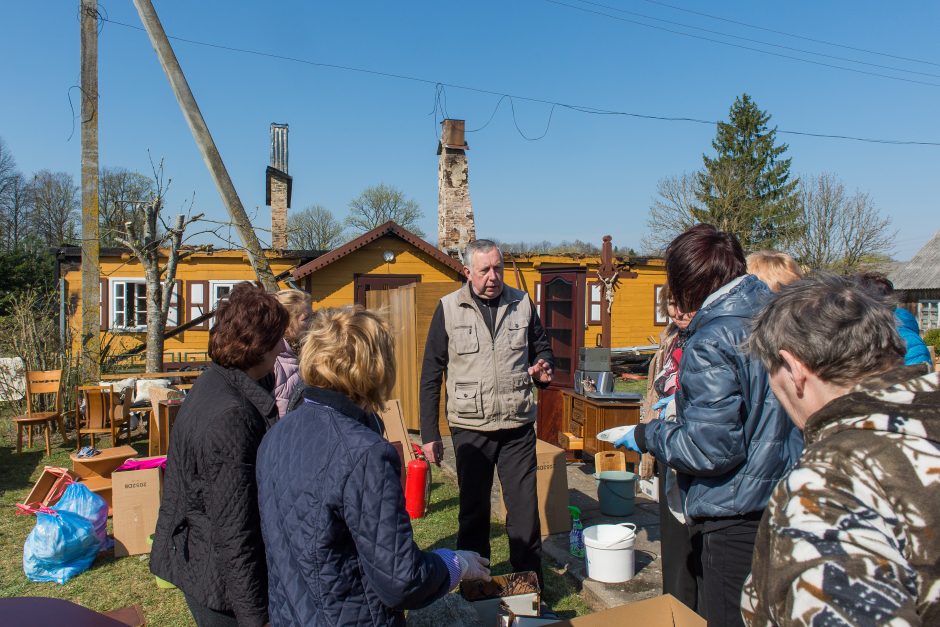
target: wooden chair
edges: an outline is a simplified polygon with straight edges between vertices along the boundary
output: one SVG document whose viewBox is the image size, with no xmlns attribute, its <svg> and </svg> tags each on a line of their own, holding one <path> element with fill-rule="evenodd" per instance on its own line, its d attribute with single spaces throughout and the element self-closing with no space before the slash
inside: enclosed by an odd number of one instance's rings
<svg viewBox="0 0 940 627">
<path fill-rule="evenodd" d="M 131 443 L 130 422 L 126 409 L 118 402 L 118 396 L 110 385 L 104 386 L 78 386 L 76 392 L 76 402 L 80 403 L 84 399 L 84 416 L 79 415 L 76 421 L 77 449 L 81 449 L 82 434 L 88 434 L 90 438 L 90 445 L 95 448 L 95 434 L 111 434 L 111 446 L 117 446 L 119 432 L 122 426 L 126 427 L 127 442 Z"/>
<path fill-rule="evenodd" d="M 41 426 L 45 437 L 46 456 L 51 456 L 50 435 L 50 428 L 53 424 L 57 426 L 64 443 L 68 444 L 63 417 L 61 392 L 61 370 L 49 371 L 27 371 L 26 376 L 26 388 L 27 414 L 12 418 L 17 427 L 17 453 L 21 453 L 22 449 L 23 429 L 27 431 L 28 447 L 32 448 L 32 431 L 34 426 Z M 53 395 L 50 405 L 55 408 L 51 411 L 36 411 L 34 395 Z"/>
</svg>

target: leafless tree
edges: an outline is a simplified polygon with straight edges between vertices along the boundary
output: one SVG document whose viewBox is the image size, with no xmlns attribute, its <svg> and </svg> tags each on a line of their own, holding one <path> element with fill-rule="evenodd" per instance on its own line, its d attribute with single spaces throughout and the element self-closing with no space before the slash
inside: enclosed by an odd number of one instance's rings
<svg viewBox="0 0 940 627">
<path fill-rule="evenodd" d="M 100 237 L 102 246 L 117 246 L 116 236 L 126 231 L 125 224 L 129 219 L 141 217 L 135 209 L 135 205 L 155 197 L 154 180 L 146 175 L 121 168 L 102 168 L 99 177 Z M 135 225 L 139 232 L 143 230 L 144 225 L 140 223 Z"/>
<path fill-rule="evenodd" d="M 847 194 L 843 183 L 832 173 L 824 173 L 814 177 L 803 177 L 799 188 L 798 199 L 801 210 L 801 218 L 804 235 L 793 246 L 792 253 L 805 265 L 813 269 L 824 269 L 847 273 L 855 272 L 867 257 L 890 254 L 896 234 L 891 228 L 891 219 L 881 215 L 868 193 L 857 191 L 851 195 Z"/>
<path fill-rule="evenodd" d="M 5 142 L 0 137 L 0 198 L 2 198 L 6 192 L 10 179 L 17 174 L 15 159 L 12 153 L 8 148 Z"/>
<path fill-rule="evenodd" d="M 331 250 L 344 242 L 344 228 L 343 223 L 336 219 L 331 211 L 320 205 L 312 205 L 290 216 L 288 223 L 288 236 L 290 247 L 297 250 Z"/>
<path fill-rule="evenodd" d="M 77 237 L 77 225 L 80 200 L 79 189 L 71 175 L 64 172 L 54 172 L 47 170 L 42 170 L 33 176 L 31 184 L 32 225 L 36 233 L 47 246 L 57 246 L 75 241 Z"/>
<path fill-rule="evenodd" d="M 169 184 L 163 177 L 163 162 L 154 167 L 154 193 L 147 201 L 132 204 L 125 223 L 123 233 L 115 233 L 115 241 L 130 249 L 140 262 L 144 269 L 146 284 L 147 316 L 146 345 L 146 372 L 157 372 L 163 369 L 164 336 L 172 294 L 176 281 L 175 274 L 179 262 L 197 249 L 182 250 L 185 229 L 202 218 L 202 214 L 192 215 L 178 214 L 169 226 L 160 214 L 165 193 Z"/>
<path fill-rule="evenodd" d="M 357 197 L 349 202 L 350 215 L 346 219 L 346 224 L 357 232 L 364 233 L 392 219 L 401 226 L 423 238 L 425 236 L 417 224 L 418 220 L 424 216 L 416 200 L 406 198 L 402 191 L 384 184 L 368 187 Z"/>
<path fill-rule="evenodd" d="M 14 250 L 27 238 L 32 217 L 31 207 L 32 193 L 30 185 L 21 173 L 17 172 L 7 180 L 3 193 L 0 197 L 0 227 L 3 237 L 2 243 L 5 250 Z"/>
<path fill-rule="evenodd" d="M 648 232 L 641 244 L 645 252 L 653 254 L 661 254 L 669 243 L 678 235 L 698 222 L 694 214 L 701 208 L 696 195 L 698 188 L 698 178 L 696 174 L 686 172 L 679 176 L 668 177 L 660 180 L 657 185 L 657 196 L 650 207 L 647 222 Z"/>
</svg>

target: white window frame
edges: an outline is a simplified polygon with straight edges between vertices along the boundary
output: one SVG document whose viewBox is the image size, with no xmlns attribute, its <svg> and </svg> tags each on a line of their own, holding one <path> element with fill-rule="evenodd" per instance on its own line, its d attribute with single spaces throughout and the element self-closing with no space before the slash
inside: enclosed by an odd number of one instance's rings
<svg viewBox="0 0 940 627">
<path fill-rule="evenodd" d="M 240 283 L 247 282 L 251 282 L 247 279 L 241 279 L 237 280 L 209 280 L 209 293 L 208 297 L 209 301 L 208 305 L 209 307 L 208 311 L 215 311 L 221 299 L 217 295 L 217 287 L 227 287 L 232 288 Z M 215 320 L 214 315 L 210 322 L 210 327 L 214 325 Z"/>
<path fill-rule="evenodd" d="M 919 300 L 917 304 L 917 320 L 922 334 L 931 329 L 940 328 L 940 300 L 932 299 L 927 300 Z"/>
<path fill-rule="evenodd" d="M 146 279 L 139 277 L 109 277 L 109 316 L 110 314 L 109 328 L 114 330 L 140 332 L 146 330 Z M 127 295 L 127 284 L 141 285 L 144 289 L 143 302 L 144 305 L 143 314 L 144 323 L 132 325 L 124 324 L 118 324 L 118 317 L 119 313 L 123 316 L 127 313 L 125 308 Z M 119 297 L 117 288 L 119 285 L 123 287 L 124 294 Z M 118 306 L 118 299 L 124 301 L 120 309 Z M 141 297 L 138 295 L 135 297 L 139 300 Z M 139 320 L 140 314 L 137 310 L 138 318 Z"/>
</svg>

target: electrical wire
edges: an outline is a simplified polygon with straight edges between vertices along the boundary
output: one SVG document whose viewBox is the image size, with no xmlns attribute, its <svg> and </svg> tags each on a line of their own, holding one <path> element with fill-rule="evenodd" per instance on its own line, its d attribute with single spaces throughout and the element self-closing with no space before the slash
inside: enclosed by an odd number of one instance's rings
<svg viewBox="0 0 940 627">
<path fill-rule="evenodd" d="M 565 7 L 578 11 L 597 15 L 624 22 L 689 38 L 702 40 L 717 44 L 804 63 L 866 75 L 884 78 L 891 80 L 936 87 L 940 87 L 940 83 L 936 83 L 914 79 L 895 76 L 808 59 L 786 54 L 774 52 L 741 44 L 737 44 L 703 36 L 645 23 L 637 20 L 618 16 L 596 10 L 570 4 L 557 0 L 542 0 L 547 3 Z"/>
<path fill-rule="evenodd" d="M 847 45 L 788 32 L 752 24 L 740 21 L 669 4 L 658 0 L 642 0 L 648 3 L 708 18 L 754 29 L 830 46 L 911 62 L 940 67 L 940 63 L 926 60 L 909 57 L 863 48 Z"/>
<path fill-rule="evenodd" d="M 684 122 L 702 124 L 713 126 L 720 122 L 690 117 L 656 115 L 606 109 L 502 92 L 494 90 L 400 74 L 337 64 L 318 62 L 279 54 L 234 47 L 168 35 L 169 39 L 204 47 L 297 63 L 311 66 L 353 72 L 402 80 L 435 86 L 439 85 L 471 92 L 553 106 L 587 114 L 619 116 L 641 119 L 674 122 Z M 777 128 L 778 133 L 829 139 L 847 140 L 868 143 L 896 145 L 912 145 L 940 147 L 940 141 L 898 140 L 787 130 Z M 106 18 L 107 22 L 135 30 L 144 31 L 142 27 Z"/>
<path fill-rule="evenodd" d="M 823 53 L 746 37 L 684 23 L 656 17 L 628 10 L 589 0 L 576 0 L 577 2 L 655 21 L 749 42 L 781 49 L 852 63 L 888 70 L 936 78 L 940 78 L 940 74 L 907 69 L 894 66 L 883 65 L 840 56 Z"/>
</svg>

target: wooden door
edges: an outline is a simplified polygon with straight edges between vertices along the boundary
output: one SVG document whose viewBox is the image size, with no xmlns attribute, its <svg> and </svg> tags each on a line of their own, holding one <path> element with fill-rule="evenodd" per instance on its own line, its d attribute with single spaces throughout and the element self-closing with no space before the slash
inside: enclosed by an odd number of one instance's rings
<svg viewBox="0 0 940 627">
<path fill-rule="evenodd" d="M 552 387 L 572 388 L 574 379 L 574 371 L 577 366 L 578 352 L 583 345 L 584 325 L 584 314 L 585 274 L 583 270 L 546 270 L 542 272 L 542 296 L 540 308 L 540 315 L 542 323 L 550 340 L 555 362 Z"/>
<path fill-rule="evenodd" d="M 354 276 L 355 303 L 364 306 L 368 306 L 367 303 L 366 293 L 371 291 L 392 289 L 416 283 L 420 283 L 421 277 L 418 275 L 398 275 L 358 274 Z"/>
</svg>

